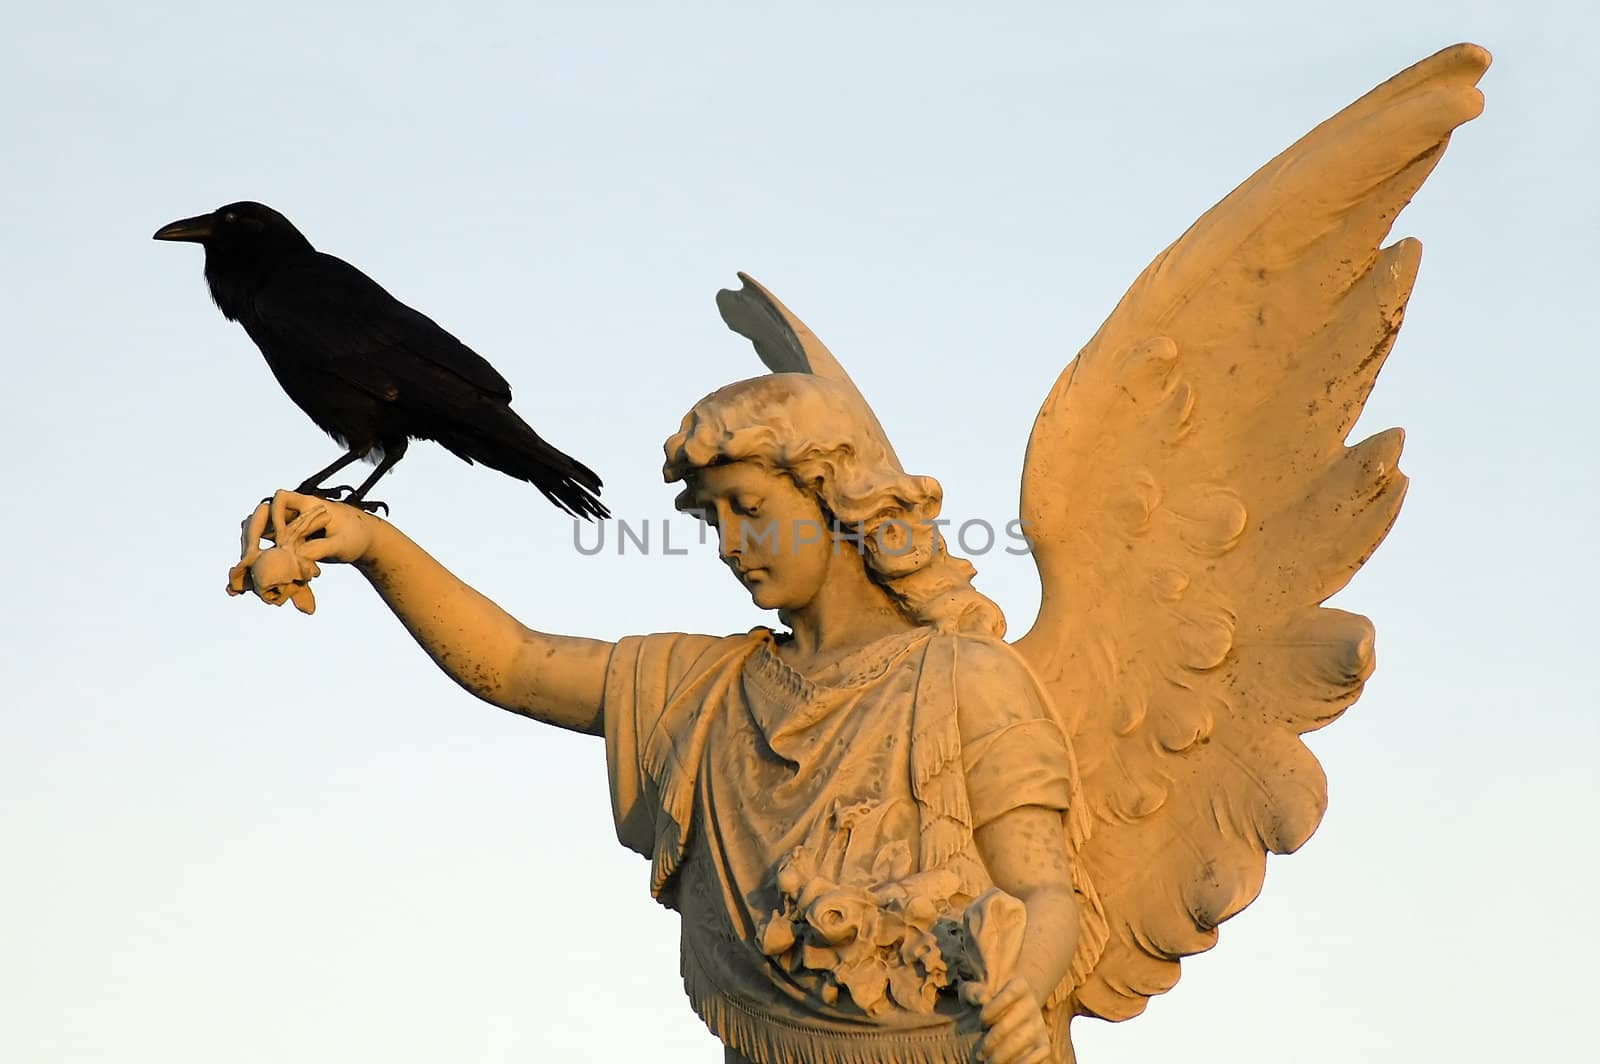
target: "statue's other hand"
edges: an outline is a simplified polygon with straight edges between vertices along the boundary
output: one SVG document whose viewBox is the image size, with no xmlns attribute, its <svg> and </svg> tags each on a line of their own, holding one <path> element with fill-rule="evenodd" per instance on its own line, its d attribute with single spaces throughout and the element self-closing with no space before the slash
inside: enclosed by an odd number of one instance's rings
<svg viewBox="0 0 1600 1064">
<path fill-rule="evenodd" d="M 273 496 L 269 505 L 271 518 L 267 536 L 280 545 L 292 544 L 297 556 L 311 562 L 335 562 L 357 564 L 369 558 L 372 548 L 374 532 L 381 519 L 354 507 L 339 502 L 280 489 Z"/>
<path fill-rule="evenodd" d="M 1028 983 L 1020 977 L 1014 977 L 980 1005 L 980 1019 L 986 1029 L 977 1046 L 977 1059 L 984 1064 L 1049 1064 L 1054 1059 L 1049 1029 L 1044 1020 L 1039 1002 Z"/>
</svg>

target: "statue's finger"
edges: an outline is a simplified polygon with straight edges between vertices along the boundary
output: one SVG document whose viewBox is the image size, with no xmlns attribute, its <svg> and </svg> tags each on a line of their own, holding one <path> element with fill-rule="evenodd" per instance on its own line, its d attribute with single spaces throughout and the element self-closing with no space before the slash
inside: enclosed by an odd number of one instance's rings
<svg viewBox="0 0 1600 1064">
<path fill-rule="evenodd" d="M 256 506 L 241 524 L 241 556 L 247 555 L 252 549 L 258 549 L 268 521 L 269 505 L 266 501 Z"/>
<path fill-rule="evenodd" d="M 331 557 L 336 559 L 343 545 L 337 535 L 304 541 L 295 547 L 296 556 L 303 562 L 313 565 Z"/>
<path fill-rule="evenodd" d="M 1025 1025 L 1018 1029 L 1009 1031 L 1000 1037 L 986 1037 L 979 1049 L 980 1058 L 990 1064 L 1015 1064 L 1030 1059 L 1041 1043 L 1048 1047 L 1048 1039 L 1041 1030 L 1033 1025 Z"/>
<path fill-rule="evenodd" d="M 280 489 L 273 494 L 271 501 L 272 514 L 274 527 L 281 529 L 291 524 L 295 516 L 318 507 L 326 505 L 326 501 L 319 497 L 303 494 L 285 489 Z"/>
<path fill-rule="evenodd" d="M 1030 1010 L 1023 1007 L 1014 1007 L 997 1015 L 992 1022 L 986 1020 L 986 1029 L 984 1040 L 987 1044 L 996 1045 L 1003 1042 L 1019 1029 L 1025 1027 L 1030 1019 Z"/>
<path fill-rule="evenodd" d="M 326 528 L 330 519 L 330 513 L 325 505 L 320 505 L 300 512 L 290 523 L 287 530 L 291 536 L 302 538 L 312 533 Z"/>
<path fill-rule="evenodd" d="M 987 1027 L 997 1021 L 998 1017 L 1011 1008 L 1020 1000 L 1028 996 L 1027 988 L 1018 980 L 1013 979 L 1005 984 L 984 1003 L 980 1011 L 980 1018 Z"/>
<path fill-rule="evenodd" d="M 287 529 L 291 522 L 290 513 L 299 513 L 298 497 L 293 493 L 283 490 L 278 490 L 273 494 L 270 504 L 270 529 L 275 542 L 277 536 Z"/>
</svg>

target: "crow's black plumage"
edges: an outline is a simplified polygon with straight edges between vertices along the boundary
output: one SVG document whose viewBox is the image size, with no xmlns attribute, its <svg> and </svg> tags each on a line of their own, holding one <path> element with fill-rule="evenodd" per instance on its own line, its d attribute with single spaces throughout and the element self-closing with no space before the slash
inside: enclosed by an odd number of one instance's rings
<svg viewBox="0 0 1600 1064">
<path fill-rule="evenodd" d="M 609 516 L 598 496 L 602 481 L 588 468 L 543 440 L 510 408 L 511 392 L 506 380 L 484 359 L 424 315 L 397 300 L 354 266 L 317 250 L 282 214 L 257 202 L 237 202 L 208 214 L 171 223 L 154 233 L 155 239 L 201 243 L 205 251 L 205 276 L 214 300 L 227 319 L 238 321 L 262 353 L 287 396 L 349 452 L 302 483 L 298 490 L 335 497 L 349 490 L 322 488 L 322 482 L 361 457 L 378 461 L 374 473 L 342 500 L 367 506 L 366 493 L 403 455 L 410 439 L 433 439 L 469 463 L 479 462 L 534 485 L 559 508 L 583 518 Z"/>
</svg>

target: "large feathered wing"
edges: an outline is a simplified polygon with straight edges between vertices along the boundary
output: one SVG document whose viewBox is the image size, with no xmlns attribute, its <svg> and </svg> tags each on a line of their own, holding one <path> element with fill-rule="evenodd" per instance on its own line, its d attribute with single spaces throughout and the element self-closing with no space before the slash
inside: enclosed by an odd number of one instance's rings
<svg viewBox="0 0 1600 1064">
<path fill-rule="evenodd" d="M 1253 175 L 1152 263 L 1050 391 L 1029 441 L 1021 505 L 1045 593 L 1038 621 L 1015 645 L 1048 689 L 1074 745 L 1092 826 L 1075 857 L 1094 889 L 1086 902 L 1079 957 L 1052 1003 L 1109 1019 L 1127 1019 L 1178 980 L 1180 958 L 1212 947 L 1218 925 L 1253 901 L 1262 884 L 1266 854 L 1292 852 L 1312 834 L 1326 808 L 1325 776 L 1299 736 L 1332 720 L 1357 697 L 1373 666 L 1372 629 L 1366 618 L 1318 605 L 1343 586 L 1386 535 L 1404 497 L 1398 429 L 1343 445 L 1395 337 L 1418 267 L 1420 246 L 1409 238 L 1379 250 L 1393 220 L 1435 166 L 1454 128 L 1479 114 L 1487 52 L 1460 44 L 1399 74 L 1327 121 Z"/>
</svg>

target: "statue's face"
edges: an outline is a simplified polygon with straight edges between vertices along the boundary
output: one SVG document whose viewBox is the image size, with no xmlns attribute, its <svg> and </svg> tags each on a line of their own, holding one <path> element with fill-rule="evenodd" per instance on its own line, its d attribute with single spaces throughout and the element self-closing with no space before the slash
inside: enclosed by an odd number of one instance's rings
<svg viewBox="0 0 1600 1064">
<path fill-rule="evenodd" d="M 833 539 L 817 500 L 796 486 L 792 479 L 751 462 L 735 462 L 707 467 L 697 472 L 695 496 L 707 519 L 718 530 L 719 554 L 750 593 L 754 602 L 763 609 L 792 610 L 808 606 L 822 587 L 834 558 Z"/>
</svg>

